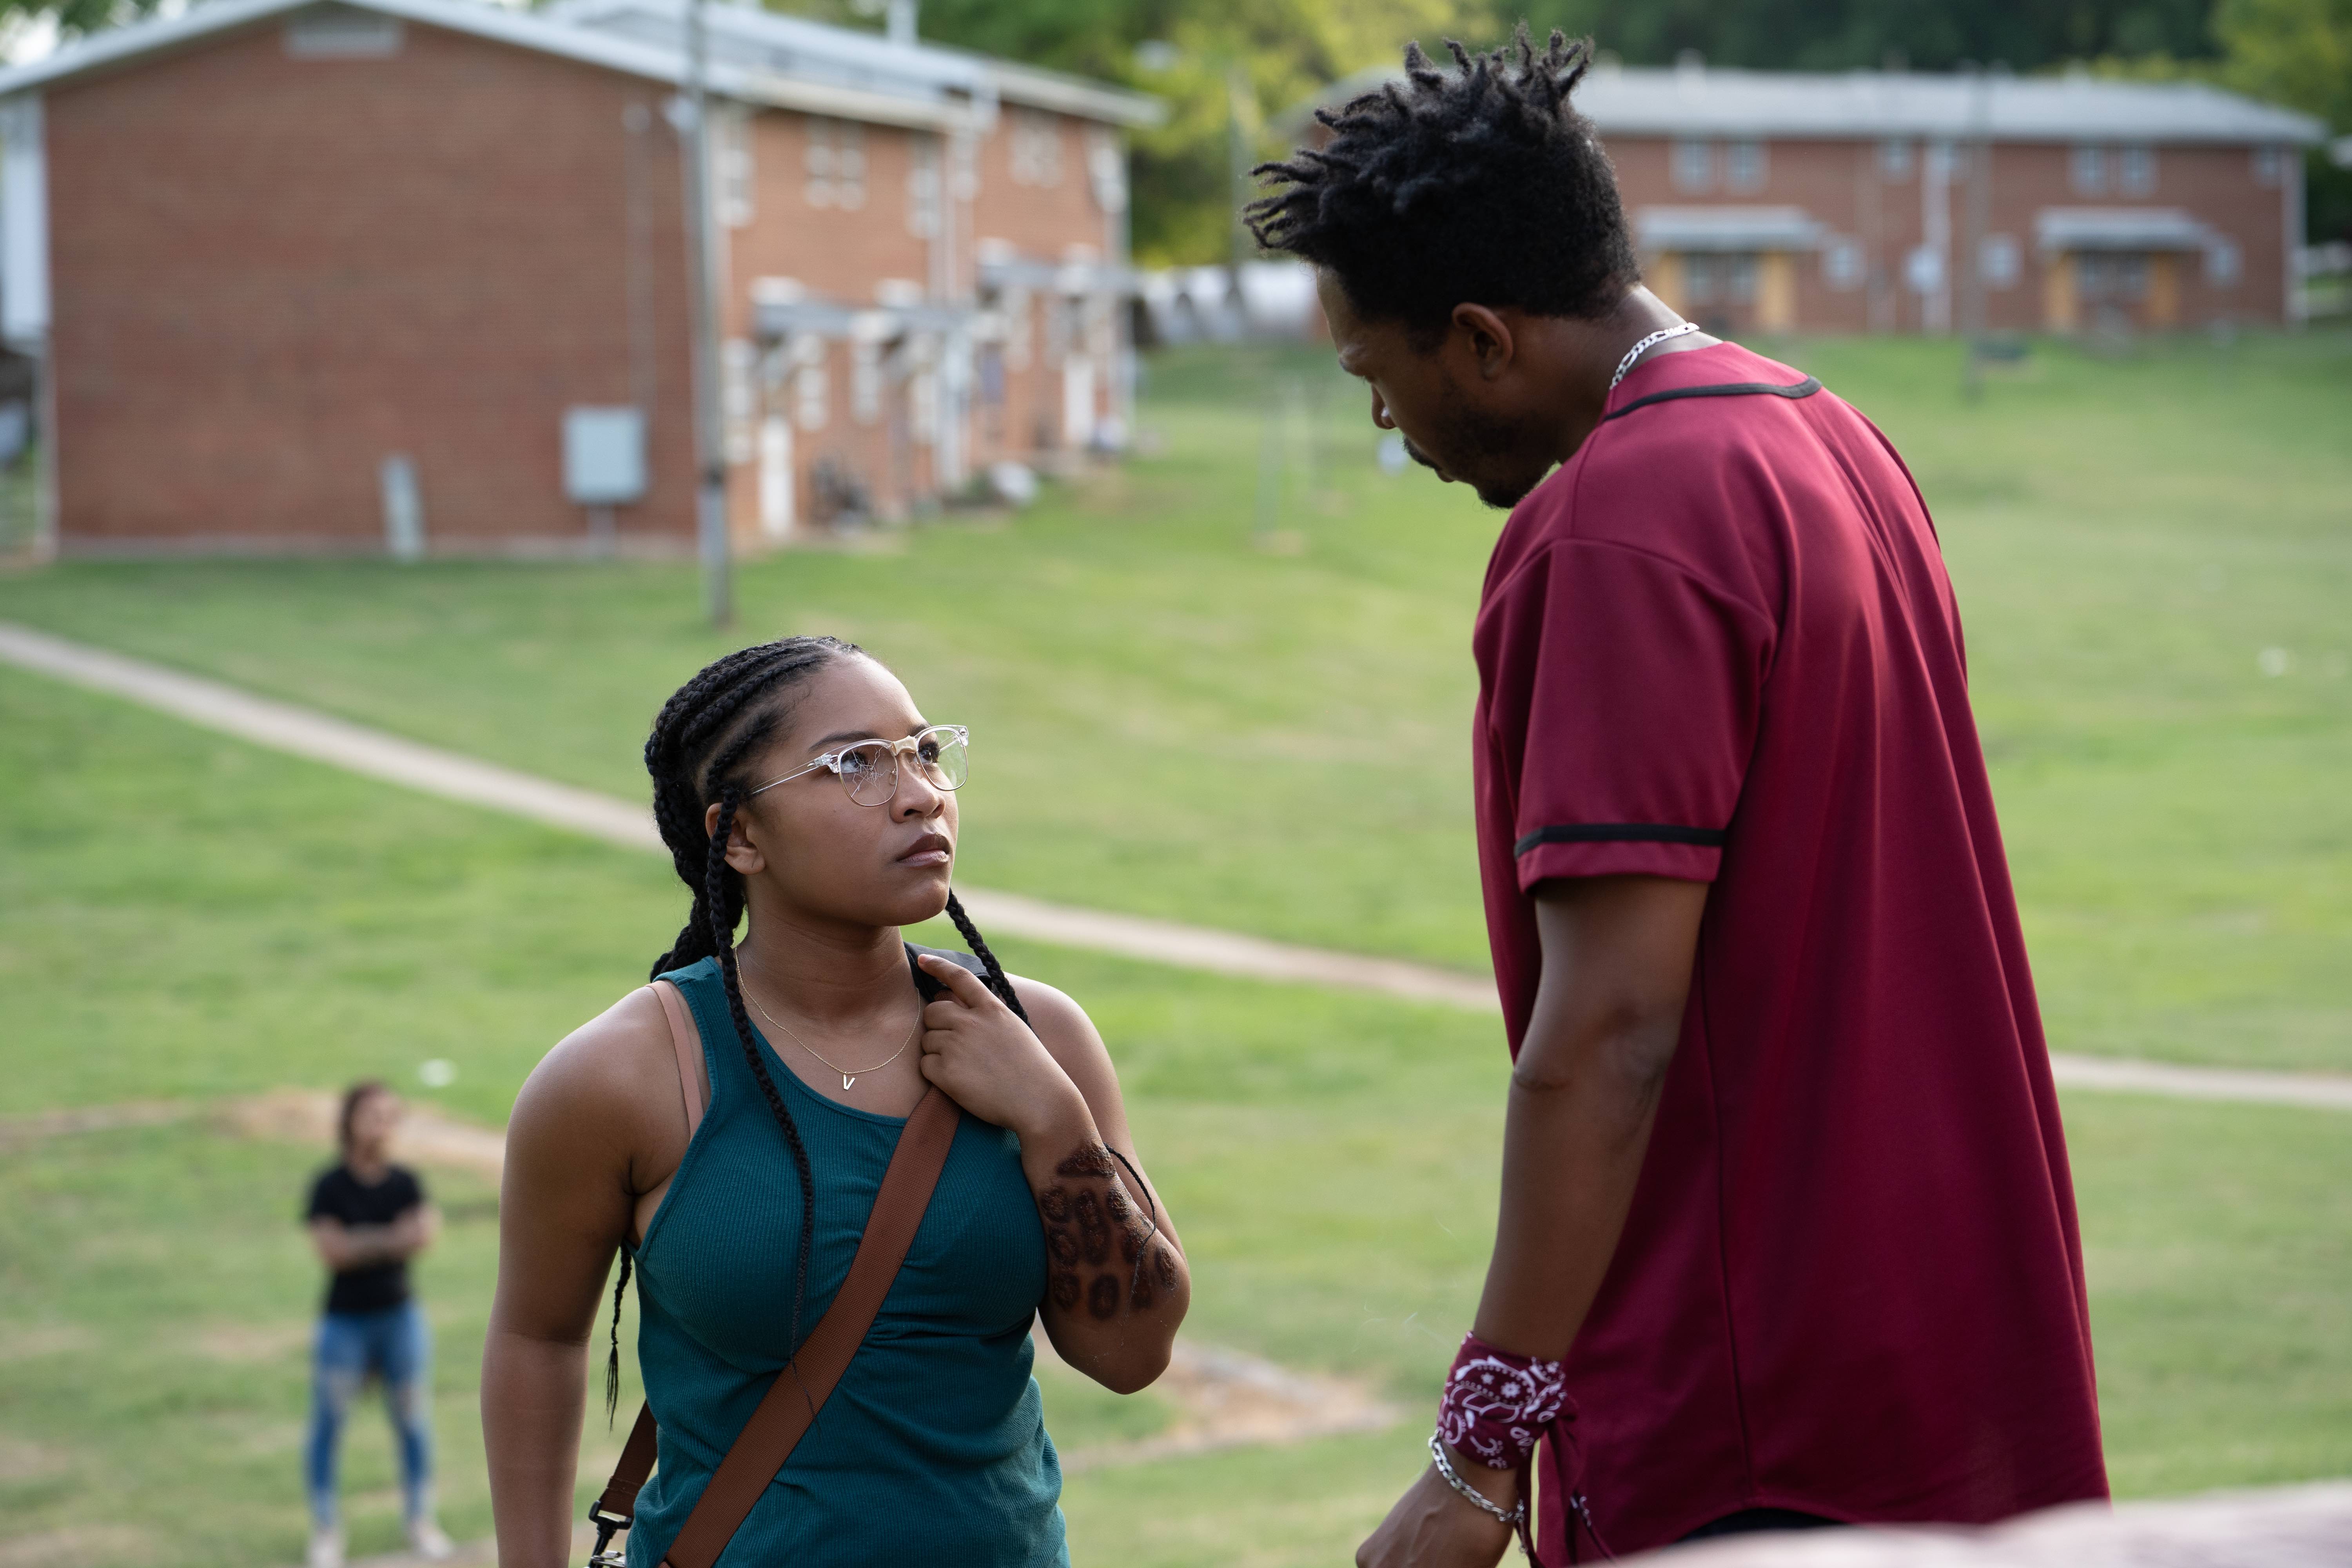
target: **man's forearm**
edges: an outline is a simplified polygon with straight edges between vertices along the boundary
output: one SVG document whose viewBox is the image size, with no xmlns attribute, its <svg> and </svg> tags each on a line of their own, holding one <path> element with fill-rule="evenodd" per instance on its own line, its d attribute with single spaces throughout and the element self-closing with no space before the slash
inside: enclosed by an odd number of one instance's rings
<svg viewBox="0 0 2352 1568">
<path fill-rule="evenodd" d="M 1552 1361 L 1565 1355 L 1598 1291 L 1622 1233 L 1654 1120 L 1659 1079 L 1650 1073 L 1627 1070 L 1618 1052 L 1605 1046 L 1572 1053 L 1582 1060 L 1566 1070 L 1515 1073 L 1507 1114 L 1501 1201 L 1496 1245 L 1475 1326 L 1480 1338 L 1519 1353 Z M 1531 1039 L 1521 1058 L 1524 1063 L 1539 1043 Z"/>
<path fill-rule="evenodd" d="M 1545 883 L 1536 896 L 1544 966 L 1532 1016 L 1516 1059 L 1507 1111 L 1496 1244 L 1476 1322 L 1477 1334 L 1500 1348 L 1548 1360 L 1563 1357 L 1580 1329 L 1616 1250 L 1647 1148 L 1660 1095 L 1679 1041 L 1706 886 L 1636 876 Z"/>
</svg>

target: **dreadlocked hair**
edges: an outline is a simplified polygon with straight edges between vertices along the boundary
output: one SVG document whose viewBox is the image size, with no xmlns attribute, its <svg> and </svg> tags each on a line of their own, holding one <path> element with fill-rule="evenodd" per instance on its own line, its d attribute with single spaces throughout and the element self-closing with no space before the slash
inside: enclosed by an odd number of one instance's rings
<svg viewBox="0 0 2352 1568">
<path fill-rule="evenodd" d="M 653 963 L 649 979 L 713 957 L 719 963 L 733 1033 L 792 1156 L 803 1200 L 787 1342 L 797 1353 L 814 1237 L 815 1191 L 812 1165 L 801 1133 L 759 1049 L 740 989 L 733 937 L 747 905 L 744 880 L 725 860 L 735 817 L 749 795 L 740 768 L 772 740 L 787 709 L 772 700 L 843 658 L 869 656 L 854 644 L 828 637 L 795 637 L 738 650 L 706 667 L 664 703 L 645 745 L 645 762 L 652 780 L 654 817 L 678 876 L 693 892 L 693 909 L 672 945 Z M 985 983 L 1025 1023 L 1028 1017 L 1000 964 L 952 893 L 946 910 L 987 972 Z M 616 1411 L 619 1383 L 618 1321 L 633 1263 L 625 1249 L 616 1282 L 605 1387 L 608 1424 Z M 719 814 L 707 833 L 703 824 L 713 803 Z"/>
<path fill-rule="evenodd" d="M 1553 31 L 1538 51 L 1524 21 L 1507 47 L 1477 55 L 1446 39 L 1455 69 L 1441 69 L 1413 43 L 1404 51 L 1404 79 L 1316 115 L 1328 140 L 1251 171 L 1269 192 L 1246 205 L 1244 219 L 1263 247 L 1300 258 L 1335 274 L 1353 308 L 1368 318 L 1402 321 L 1423 343 L 1433 346 L 1456 304 L 1471 302 L 1553 316 L 1604 316 L 1640 278 L 1612 169 L 1589 120 L 1569 102 L 1591 63 L 1591 42 Z"/>
</svg>

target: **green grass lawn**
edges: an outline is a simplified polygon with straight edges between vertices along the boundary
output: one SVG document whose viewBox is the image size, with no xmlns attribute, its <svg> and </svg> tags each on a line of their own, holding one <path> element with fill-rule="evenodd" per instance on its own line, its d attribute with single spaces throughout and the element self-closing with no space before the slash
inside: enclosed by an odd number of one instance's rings
<svg viewBox="0 0 2352 1568">
<path fill-rule="evenodd" d="M 271 755 L 106 700 L 0 670 L 0 976 L 11 1018 L 0 1110 L 229 1094 L 380 1073 L 409 1085 L 425 1057 L 455 1060 L 458 1080 L 430 1097 L 452 1111 L 495 1121 L 542 1047 L 632 982 L 676 922 L 680 897 L 651 860 Z M 80 1134 L 0 1151 L 0 1500 L 15 1539 L 94 1568 L 253 1568 L 299 1553 L 305 1331 L 319 1283 L 293 1211 L 323 1152 L 237 1142 L 203 1120 L 167 1129 Z M 1104 1026 L 1164 1194 L 1181 1216 L 1199 1283 L 1190 1332 L 1297 1365 L 1367 1374 L 1417 1409 L 1426 1403 L 1474 1300 L 1489 1233 L 1503 1062 L 1490 1020 L 1299 988 L 1248 984 L 1008 942 L 1008 961 L 1072 990 Z M 2352 1184 L 2352 1142 L 2341 1115 L 2077 1095 L 2066 1104 L 2088 1243 L 2110 1457 L 2119 1488 L 2134 1495 L 2352 1472 L 2352 1272 L 2341 1195 Z M 1078 1475 L 1065 1499 L 1079 1563 L 1288 1566 L 1339 1562 L 1418 1464 L 1418 1429 Z M 494 1195 L 476 1179 L 436 1174 L 451 1226 L 417 1273 L 439 1334 L 436 1405 L 447 1521 L 464 1537 L 488 1528 L 473 1392 L 494 1261 Z M 394 1470 L 380 1420 L 363 1412 L 352 1425 L 346 1469 L 356 1549 L 387 1549 L 395 1538 Z M 1150 1430 L 1162 1415 L 1057 1379 L 1047 1386 L 1048 1422 L 1071 1447 Z M 614 1439 L 592 1429 L 585 1471 L 610 1462 Z"/>
<path fill-rule="evenodd" d="M 1470 966 L 1484 963 L 1467 808 L 1468 624 L 1496 516 L 1422 476 L 1380 477 L 1362 406 L 1318 353 L 1156 361 L 1143 408 L 1160 454 L 1068 488 L 1010 525 L 916 529 L 895 554 L 794 553 L 742 568 L 740 628 L 723 637 L 698 625 L 689 567 L 344 563 L 79 564 L 0 579 L 0 613 L 583 784 L 639 795 L 638 742 L 658 701 L 701 661 L 733 643 L 788 631 L 841 631 L 890 658 L 933 714 L 971 722 L 979 752 L 964 850 L 970 879 L 1069 901 Z M 1895 340 L 1804 342 L 1780 349 L 1881 421 L 1908 456 L 1937 515 L 1970 628 L 1977 697 L 2053 1039 L 2060 1048 L 2291 1068 L 2352 1068 L 2352 333 L 2149 343 L 2118 359 L 2046 343 L 1973 405 L 1961 399 L 1950 345 Z M 1306 386 L 1315 416 L 1276 519 L 1304 545 L 1289 555 L 1254 544 L 1264 387 Z"/>
</svg>

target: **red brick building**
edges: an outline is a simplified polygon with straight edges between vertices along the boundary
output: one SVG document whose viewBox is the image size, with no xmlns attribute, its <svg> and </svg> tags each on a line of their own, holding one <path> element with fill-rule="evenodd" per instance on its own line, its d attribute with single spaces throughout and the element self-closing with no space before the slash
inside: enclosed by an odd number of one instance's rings
<svg viewBox="0 0 2352 1568">
<path fill-rule="evenodd" d="M 2303 234 L 2301 150 L 2324 133 L 2314 120 L 2199 85 L 2128 83 L 2080 77 L 1946 76 L 1879 72 L 1811 74 L 1601 66 L 1579 89 L 1577 103 L 1595 121 L 1615 166 L 1650 288 L 1680 311 L 1730 331 L 1948 331 L 1968 328 L 1976 309 L 1988 330 L 2071 331 L 2105 324 L 2150 329 L 2288 321 L 2294 295 L 2290 268 Z M 1370 84 L 1357 79 L 1325 99 L 1343 99 Z"/>
<path fill-rule="evenodd" d="M 682 548 L 693 533 L 690 334 L 678 0 L 584 0 L 531 16 L 462 0 L 219 0 L 179 16 L 101 35 L 0 77 L 0 330 L 43 360 L 56 548 L 79 553 L 201 550 L 377 552 L 390 540 L 466 552 Z M 710 8 L 711 178 L 730 515 L 741 542 L 774 542 L 844 509 L 891 517 L 967 483 L 989 461 L 1122 441 L 1130 371 L 1117 300 L 1127 288 L 1123 130 L 1157 113 L 1150 100 L 990 59 L 717 5 Z M 565 451 L 568 419 L 601 432 L 610 506 L 587 505 Z"/>
</svg>

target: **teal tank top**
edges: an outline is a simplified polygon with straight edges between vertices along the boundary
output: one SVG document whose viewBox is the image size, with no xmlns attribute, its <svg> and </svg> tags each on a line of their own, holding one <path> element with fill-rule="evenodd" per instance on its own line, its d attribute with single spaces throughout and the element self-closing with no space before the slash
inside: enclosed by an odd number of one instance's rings
<svg viewBox="0 0 2352 1568">
<path fill-rule="evenodd" d="M 919 1230 L 866 1338 L 814 1422 L 720 1556 L 721 1568 L 794 1568 L 800 1564 L 936 1562 L 969 1568 L 1066 1568 L 1059 1459 L 1045 1429 L 1029 1331 L 1047 1279 L 1044 1238 L 1013 1133 L 963 1115 Z M 786 1360 L 802 1200 L 790 1151 L 735 1037 L 715 959 L 668 973 L 687 1000 L 701 1037 L 711 1091 L 707 1111 L 634 1257 L 641 1307 L 638 1350 L 646 1398 L 659 1426 L 658 1468 L 640 1495 L 625 1556 L 630 1568 L 656 1568 L 705 1486 Z M 816 1196 L 814 1248 L 801 1328 L 805 1337 L 844 1280 L 904 1121 L 844 1106 L 807 1088 L 757 1035 L 754 1044 L 802 1133 L 813 1167 Z"/>
</svg>

